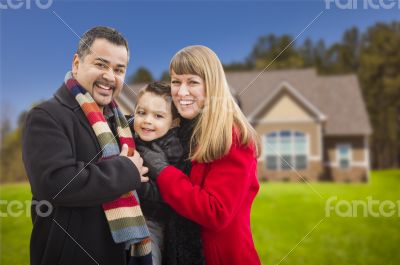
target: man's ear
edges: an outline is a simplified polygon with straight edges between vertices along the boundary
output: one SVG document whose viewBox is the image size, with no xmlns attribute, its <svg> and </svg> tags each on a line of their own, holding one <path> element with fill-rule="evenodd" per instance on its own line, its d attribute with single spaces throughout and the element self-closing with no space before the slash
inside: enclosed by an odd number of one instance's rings
<svg viewBox="0 0 400 265">
<path fill-rule="evenodd" d="M 175 118 L 172 122 L 171 128 L 178 127 L 180 124 L 180 119 L 179 118 Z"/>
<path fill-rule="evenodd" d="M 73 75 L 76 75 L 77 73 L 80 61 L 78 54 L 74 54 L 73 60 L 72 63 L 72 71 Z"/>
</svg>

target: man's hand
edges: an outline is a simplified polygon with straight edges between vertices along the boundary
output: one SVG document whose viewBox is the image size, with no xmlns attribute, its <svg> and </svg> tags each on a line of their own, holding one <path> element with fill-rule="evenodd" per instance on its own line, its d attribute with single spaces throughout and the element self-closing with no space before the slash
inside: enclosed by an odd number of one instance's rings
<svg viewBox="0 0 400 265">
<path fill-rule="evenodd" d="M 148 173 L 148 168 L 143 166 L 143 160 L 140 155 L 137 151 L 135 151 L 133 156 L 128 156 L 128 146 L 125 144 L 122 145 L 120 156 L 124 156 L 126 157 L 135 165 L 139 172 L 141 177 L 141 182 L 148 182 L 150 178 L 143 176 Z"/>
</svg>

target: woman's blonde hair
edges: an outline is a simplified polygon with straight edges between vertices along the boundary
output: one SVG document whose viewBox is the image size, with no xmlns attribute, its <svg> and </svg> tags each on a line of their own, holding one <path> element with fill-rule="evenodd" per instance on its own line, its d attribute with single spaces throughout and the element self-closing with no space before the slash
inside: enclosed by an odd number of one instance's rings
<svg viewBox="0 0 400 265">
<path fill-rule="evenodd" d="M 240 144 L 247 145 L 254 145 L 257 157 L 260 144 L 259 137 L 254 129 L 247 120 L 235 100 L 229 89 L 221 62 L 215 53 L 207 47 L 197 45 L 186 47 L 175 54 L 170 63 L 170 75 L 173 72 L 178 75 L 185 74 L 191 74 L 200 76 L 204 80 L 206 97 L 204 107 L 198 117 L 191 139 L 189 159 L 204 163 L 206 163 L 220 158 L 228 153 L 234 140 L 232 137 L 232 131 L 235 127 L 237 137 Z"/>
</svg>

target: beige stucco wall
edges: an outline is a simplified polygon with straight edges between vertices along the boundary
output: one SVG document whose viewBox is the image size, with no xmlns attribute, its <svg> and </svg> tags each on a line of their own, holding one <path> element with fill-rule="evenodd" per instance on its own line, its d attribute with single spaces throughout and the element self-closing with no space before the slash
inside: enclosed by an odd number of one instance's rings
<svg viewBox="0 0 400 265">
<path fill-rule="evenodd" d="M 271 171 L 266 169 L 265 154 L 264 149 L 258 164 L 258 174 L 260 179 L 291 181 L 302 181 L 302 178 L 313 181 L 319 179 L 322 173 L 323 167 L 321 160 L 322 156 L 321 123 L 316 120 L 313 114 L 308 111 L 300 102 L 287 93 L 282 93 L 267 107 L 263 111 L 256 119 L 257 122 L 254 125 L 256 130 L 263 139 L 270 132 L 286 130 L 302 132 L 307 135 L 308 143 L 308 153 L 309 157 L 307 169 L 298 171 L 290 170 Z"/>
<path fill-rule="evenodd" d="M 297 100 L 291 95 L 286 92 L 280 94 L 269 106 L 268 105 L 258 117 L 256 117 L 254 125 L 256 130 L 259 134 L 262 137 L 271 132 L 276 131 L 287 130 L 303 132 L 308 136 L 309 144 L 309 155 L 313 157 L 317 156 L 321 156 L 321 123 L 317 122 L 314 116 Z"/>
<path fill-rule="evenodd" d="M 270 106 L 269 110 L 265 111 L 264 115 L 261 114 L 260 121 L 294 121 L 298 120 L 305 121 L 313 121 L 313 119 L 309 112 L 302 106 L 298 103 L 296 101 L 292 96 L 287 93 L 284 93 L 274 101 Z"/>
</svg>

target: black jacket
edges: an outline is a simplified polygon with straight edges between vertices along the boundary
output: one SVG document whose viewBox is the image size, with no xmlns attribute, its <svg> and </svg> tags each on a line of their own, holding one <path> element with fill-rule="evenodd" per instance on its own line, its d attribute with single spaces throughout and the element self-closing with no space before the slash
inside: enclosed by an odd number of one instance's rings
<svg viewBox="0 0 400 265">
<path fill-rule="evenodd" d="M 138 191 L 139 196 L 142 210 L 147 220 L 152 220 L 164 225 L 168 222 L 168 217 L 171 211 L 173 211 L 162 199 L 157 186 L 156 182 L 150 178 L 148 183 L 143 183 Z M 170 164 L 178 168 L 183 155 L 183 148 L 179 140 L 178 136 L 178 132 L 179 128 L 176 127 L 169 130 L 166 135 L 158 139 L 148 142 L 143 141 L 139 137 L 135 136 L 135 142 L 136 146 L 146 146 L 150 148 L 153 143 L 156 143 L 165 153 L 169 163 Z"/>
<path fill-rule="evenodd" d="M 200 265 L 204 264 L 204 260 L 199 225 L 179 215 L 168 205 L 162 200 L 155 182 L 151 180 L 143 185 L 138 192 L 141 202 L 141 207 L 146 218 L 156 221 L 164 225 L 164 250 L 162 256 L 162 263 L 165 265 Z M 158 145 L 163 149 L 170 163 L 184 172 L 189 175 L 191 168 L 191 161 L 188 159 L 190 138 L 192 134 L 195 121 L 191 121 L 183 119 L 179 128 L 172 129 L 162 138 L 155 140 Z M 150 143 L 145 143 L 139 140 L 135 140 L 137 145 L 147 145 Z"/>
<path fill-rule="evenodd" d="M 56 93 L 53 98 L 32 109 L 27 118 L 23 138 L 23 160 L 30 183 L 34 201 L 47 200 L 51 205 L 50 210 L 51 214 L 45 217 L 37 214 L 35 201 L 32 205 L 32 217 L 33 227 L 30 248 L 31 265 L 82 264 L 126 264 L 126 254 L 123 244 L 114 243 L 102 206 L 103 203 L 116 199 L 122 194 L 140 187 L 140 175 L 134 164 L 125 157 L 117 156 L 100 162 L 101 151 L 96 137 L 92 129 L 78 103 L 64 85 Z M 42 207 L 41 213 L 46 212 L 46 207 L 44 203 L 39 203 Z"/>
</svg>

